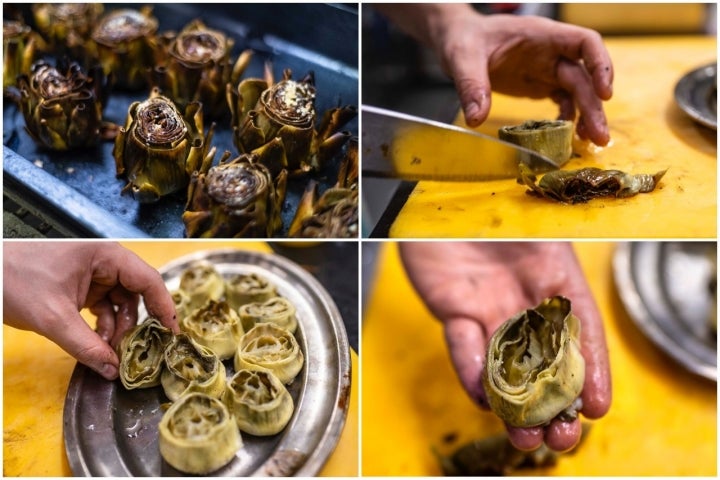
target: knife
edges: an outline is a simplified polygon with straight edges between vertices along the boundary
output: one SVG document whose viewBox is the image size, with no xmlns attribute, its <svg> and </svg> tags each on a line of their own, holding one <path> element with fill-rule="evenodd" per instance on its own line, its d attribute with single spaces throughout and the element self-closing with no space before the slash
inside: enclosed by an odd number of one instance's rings
<svg viewBox="0 0 720 480">
<path fill-rule="evenodd" d="M 362 115 L 362 176 L 404 179 L 409 181 L 428 180 L 451 181 L 481 181 L 514 178 L 518 177 L 518 166 L 522 162 L 537 174 L 559 168 L 553 161 L 535 152 L 481 133 L 455 126 L 370 106 L 363 105 L 361 109 Z"/>
</svg>

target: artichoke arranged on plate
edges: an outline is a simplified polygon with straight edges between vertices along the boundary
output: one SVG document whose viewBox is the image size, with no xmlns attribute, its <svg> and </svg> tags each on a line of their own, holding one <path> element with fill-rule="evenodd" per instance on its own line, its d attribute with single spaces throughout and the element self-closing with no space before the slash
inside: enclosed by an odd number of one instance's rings
<svg viewBox="0 0 720 480">
<path fill-rule="evenodd" d="M 166 395 L 171 401 L 175 401 L 182 396 L 191 392 L 200 392 L 216 398 L 221 396 L 225 388 L 226 372 L 224 365 L 213 352 L 206 348 L 197 344 L 186 334 L 180 334 L 175 336 L 164 352 L 165 368 L 161 374 L 161 384 Z"/>
<path fill-rule="evenodd" d="M 215 471 L 229 463 L 243 445 L 240 433 L 234 419 L 226 407 L 220 400 L 201 393 L 191 393 L 182 397 L 165 412 L 159 424 L 159 447 L 162 458 L 170 465 L 176 469 L 186 473 L 202 475 Z"/>
<path fill-rule="evenodd" d="M 571 313 L 571 301 L 563 297 L 557 296 L 545 300 L 536 307 L 522 312 L 502 324 L 493 335 L 488 345 L 486 364 L 482 379 L 484 388 L 490 408 L 507 424 L 516 427 L 528 427 L 544 425 L 560 414 L 570 417 L 575 416 L 575 410 L 583 385 L 585 373 L 585 363 L 580 350 L 580 320 Z"/>
<path fill-rule="evenodd" d="M 123 337 L 119 346 L 118 355 L 120 359 L 119 374 L 121 382 L 126 389 L 147 388 L 159 385 L 163 365 L 165 349 L 172 340 L 173 334 L 171 330 L 163 326 L 157 319 L 149 318 L 126 333 Z"/>
<path fill-rule="evenodd" d="M 203 305 L 209 300 L 217 301 L 221 299 L 224 293 L 225 286 L 223 278 L 211 263 L 203 260 L 194 262 L 181 273 L 179 287 L 189 298 L 189 310 L 191 311 Z"/>
<path fill-rule="evenodd" d="M 563 120 L 531 120 L 519 125 L 502 127 L 499 131 L 499 138 L 503 140 L 520 146 L 536 152 L 550 159 L 559 167 L 568 162 L 572 155 L 573 122 Z"/>
<path fill-rule="evenodd" d="M 247 50 L 241 53 L 234 63 L 230 56 L 235 41 L 218 30 L 207 28 L 202 21 L 196 20 L 187 25 L 177 35 L 169 33 L 159 37 L 156 52 L 156 65 L 153 70 L 153 84 L 178 105 L 185 105 L 194 101 L 202 102 L 205 116 L 214 118 L 222 116 L 227 111 L 226 88 L 228 84 L 236 84 L 249 63 L 253 51 Z"/>
<path fill-rule="evenodd" d="M 235 371 L 242 369 L 268 371 L 274 374 L 284 384 L 290 384 L 303 367 L 304 357 L 294 336 L 288 331 L 270 323 L 263 323 L 257 325 L 243 335 L 234 360 Z"/>
<path fill-rule="evenodd" d="M 69 55 L 75 58 L 82 58 L 86 53 L 91 33 L 104 9 L 102 4 L 96 3 L 42 3 L 31 6 L 36 27 L 46 40 L 47 50 L 58 55 Z"/>
<path fill-rule="evenodd" d="M 276 376 L 269 372 L 245 370 L 239 370 L 228 383 L 223 399 L 230 412 L 234 415 L 238 426 L 242 431 L 253 435 L 262 436 L 274 435 L 283 430 L 291 418 L 294 410 L 294 403 L 288 391 Z"/>
<path fill-rule="evenodd" d="M 164 196 L 186 187 L 193 172 L 211 164 L 216 150 L 210 147 L 213 131 L 212 126 L 206 136 L 203 131 L 202 106 L 198 103 L 191 103 L 181 112 L 172 101 L 160 94 L 157 89 L 153 89 L 149 99 L 131 104 L 125 126 L 120 128 L 116 138 L 113 153 L 115 159 L 117 176 L 126 176 L 128 183 L 123 189 L 123 193 L 130 192 L 140 203 L 152 203 Z"/>
<path fill-rule="evenodd" d="M 29 75 L 19 75 L 17 84 L 20 94 L 19 105 L 25 119 L 26 129 L 35 142 L 49 149 L 62 151 L 96 145 L 99 139 L 102 121 L 104 78 L 100 69 L 94 69 L 86 74 L 76 62 L 62 63 L 55 67 L 41 60 L 32 65 Z"/>
<path fill-rule="evenodd" d="M 246 304 L 256 302 L 263 302 L 277 296 L 277 288 L 263 276 L 255 273 L 249 273 L 247 274 L 237 274 L 230 277 L 225 284 L 225 291 L 226 299 L 231 306 L 236 309 Z"/>
<path fill-rule="evenodd" d="M 275 297 L 261 303 L 249 303 L 241 306 L 238 311 L 244 329 L 249 330 L 257 324 L 266 323 L 271 323 L 288 331 L 294 334 L 297 328 L 296 307 L 288 300 L 281 297 Z"/>
<path fill-rule="evenodd" d="M 39 37 L 32 31 L 30 27 L 20 21 L 3 20 L 3 89 L 16 86 L 18 76 L 22 74 L 28 74 L 35 58 L 40 41 Z"/>
<path fill-rule="evenodd" d="M 209 349 L 221 360 L 233 357 L 240 339 L 244 332 L 239 315 L 224 301 L 209 300 L 201 307 L 196 309 L 180 320 L 180 329 L 189 335 L 196 343 Z"/>
</svg>

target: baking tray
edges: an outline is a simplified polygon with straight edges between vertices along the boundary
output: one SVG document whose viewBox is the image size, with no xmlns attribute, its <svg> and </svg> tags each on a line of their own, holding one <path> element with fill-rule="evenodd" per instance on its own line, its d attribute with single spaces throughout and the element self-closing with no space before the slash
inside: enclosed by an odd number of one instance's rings
<svg viewBox="0 0 720 480">
<path fill-rule="evenodd" d="M 338 309 L 325 289 L 307 272 L 297 265 L 280 256 L 247 251 L 221 250 L 199 252 L 180 258 L 159 269 L 169 289 L 178 288 L 181 272 L 196 260 L 209 260 L 223 276 L 241 273 L 259 273 L 276 285 L 280 294 L 296 305 L 299 326 L 295 335 L 305 357 L 304 368 L 288 388 L 295 402 L 295 411 L 287 427 L 279 434 L 268 437 L 258 437 L 242 433 L 244 446 L 230 463 L 212 474 L 220 476 L 311 476 L 317 474 L 337 444 L 346 418 L 351 384 L 350 352 L 345 329 Z M 63 413 L 65 446 L 70 466 L 75 476 L 183 476 L 162 459 L 159 452 L 157 427 L 163 413 L 159 405 L 168 401 L 160 387 L 128 391 L 117 381 L 109 382 L 79 363 L 71 377 Z M 232 359 L 224 362 L 230 376 L 233 371 Z M 141 306 L 139 318 L 144 318 L 145 310 Z"/>
<path fill-rule="evenodd" d="M 675 87 L 674 94 L 676 101 L 682 110 L 697 122 L 709 128 L 717 130 L 717 64 L 713 63 L 698 68 L 684 75 L 678 82 Z"/>
<path fill-rule="evenodd" d="M 716 262 L 717 248 L 715 242 L 633 242 L 618 245 L 613 260 L 615 282 L 620 297 L 631 319 L 644 334 L 661 349 L 690 371 L 712 380 L 717 380 L 717 333 L 710 327 L 710 320 L 717 310 Z"/>
<path fill-rule="evenodd" d="M 183 238 L 184 228 L 181 217 L 186 199 L 184 190 L 168 196 L 154 204 L 141 205 L 130 196 L 119 195 L 126 180 L 116 178 L 111 142 L 105 142 L 93 149 L 69 152 L 52 152 L 38 148 L 25 131 L 22 115 L 12 103 L 5 101 L 3 112 L 3 157 L 4 187 L 8 194 L 62 218 L 81 236 L 117 238 L 155 237 L 160 238 Z M 255 54 L 243 77 L 262 77 L 266 59 L 272 62 L 275 78 L 281 78 L 283 69 L 292 68 L 294 78 L 300 78 L 309 71 L 314 71 L 317 90 L 316 108 L 319 114 L 338 105 L 358 105 L 358 23 L 357 6 L 352 4 L 153 4 L 153 12 L 159 23 L 159 31 L 179 30 L 192 19 L 201 18 L 208 27 L 218 29 L 235 39 L 234 55 L 249 47 Z M 342 152 L 323 171 L 289 181 L 287 194 L 282 213 L 283 228 L 276 236 L 285 237 L 308 178 L 318 180 L 321 191 L 335 184 Z M 128 107 L 133 101 L 147 99 L 148 91 L 134 93 L 114 91 L 104 112 L 104 119 L 121 125 L 125 123 Z M 217 146 L 216 164 L 225 149 L 237 154 L 228 120 L 217 124 L 213 145 Z M 359 120 L 355 119 L 342 128 L 357 136 Z M 140 8 L 138 4 L 108 4 L 104 11 L 127 7 Z M 29 6 L 14 6 L 29 13 Z M 6 12 L 10 5 L 3 4 Z"/>
</svg>

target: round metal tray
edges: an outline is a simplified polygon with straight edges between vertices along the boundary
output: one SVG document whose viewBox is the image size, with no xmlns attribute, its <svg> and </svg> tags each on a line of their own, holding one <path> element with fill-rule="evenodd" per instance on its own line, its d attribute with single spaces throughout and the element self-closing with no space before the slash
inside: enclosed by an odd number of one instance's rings
<svg viewBox="0 0 720 480">
<path fill-rule="evenodd" d="M 676 85 L 674 93 L 676 101 L 682 110 L 697 122 L 705 126 L 717 130 L 717 64 L 713 63 L 696 69 L 688 73 L 681 78 Z"/>
<path fill-rule="evenodd" d="M 212 474 L 220 476 L 309 476 L 317 474 L 337 444 L 346 418 L 349 401 L 351 379 L 349 347 L 341 316 L 331 297 L 315 278 L 297 265 L 280 256 L 240 250 L 201 251 L 178 259 L 159 269 L 169 289 L 178 288 L 181 272 L 196 260 L 209 260 L 223 276 L 241 273 L 259 273 L 276 285 L 280 294 L 293 303 L 297 309 L 298 329 L 295 335 L 305 356 L 303 370 L 288 388 L 295 402 L 295 411 L 287 427 L 279 434 L 268 437 L 257 437 L 242 433 L 244 445 L 230 463 Z M 75 476 L 183 476 L 161 458 L 158 445 L 158 425 L 163 413 L 160 405 L 168 401 L 160 387 L 141 390 L 126 391 L 118 381 L 109 382 L 79 363 L 71 378 L 64 406 L 64 439 L 69 463 Z M 230 376 L 233 371 L 231 360 L 224 362 Z M 141 305 L 140 318 L 144 319 L 145 311 Z"/>
<path fill-rule="evenodd" d="M 619 245 L 614 256 L 614 278 L 619 295 L 631 319 L 650 340 L 690 371 L 717 382 L 717 334 L 710 325 L 710 320 L 716 312 L 716 292 L 712 291 L 716 274 L 716 244 L 712 242 L 633 242 Z"/>
</svg>

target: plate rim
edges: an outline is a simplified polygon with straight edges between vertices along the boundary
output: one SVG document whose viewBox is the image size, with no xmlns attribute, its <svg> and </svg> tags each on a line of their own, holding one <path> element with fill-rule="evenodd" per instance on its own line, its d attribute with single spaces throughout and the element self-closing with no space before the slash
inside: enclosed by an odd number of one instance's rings
<svg viewBox="0 0 720 480">
<path fill-rule="evenodd" d="M 715 61 L 698 67 L 684 74 L 676 83 L 674 89 L 674 99 L 681 110 L 694 120 L 704 126 L 717 131 L 717 116 L 714 118 L 709 118 L 703 115 L 702 111 L 696 108 L 694 104 L 690 101 L 690 97 L 686 93 L 686 87 L 692 82 L 697 83 L 696 78 L 701 74 L 704 80 L 714 78 L 717 83 L 717 62 Z M 714 72 L 712 75 L 706 75 L 704 72 L 711 67 Z"/>
</svg>

